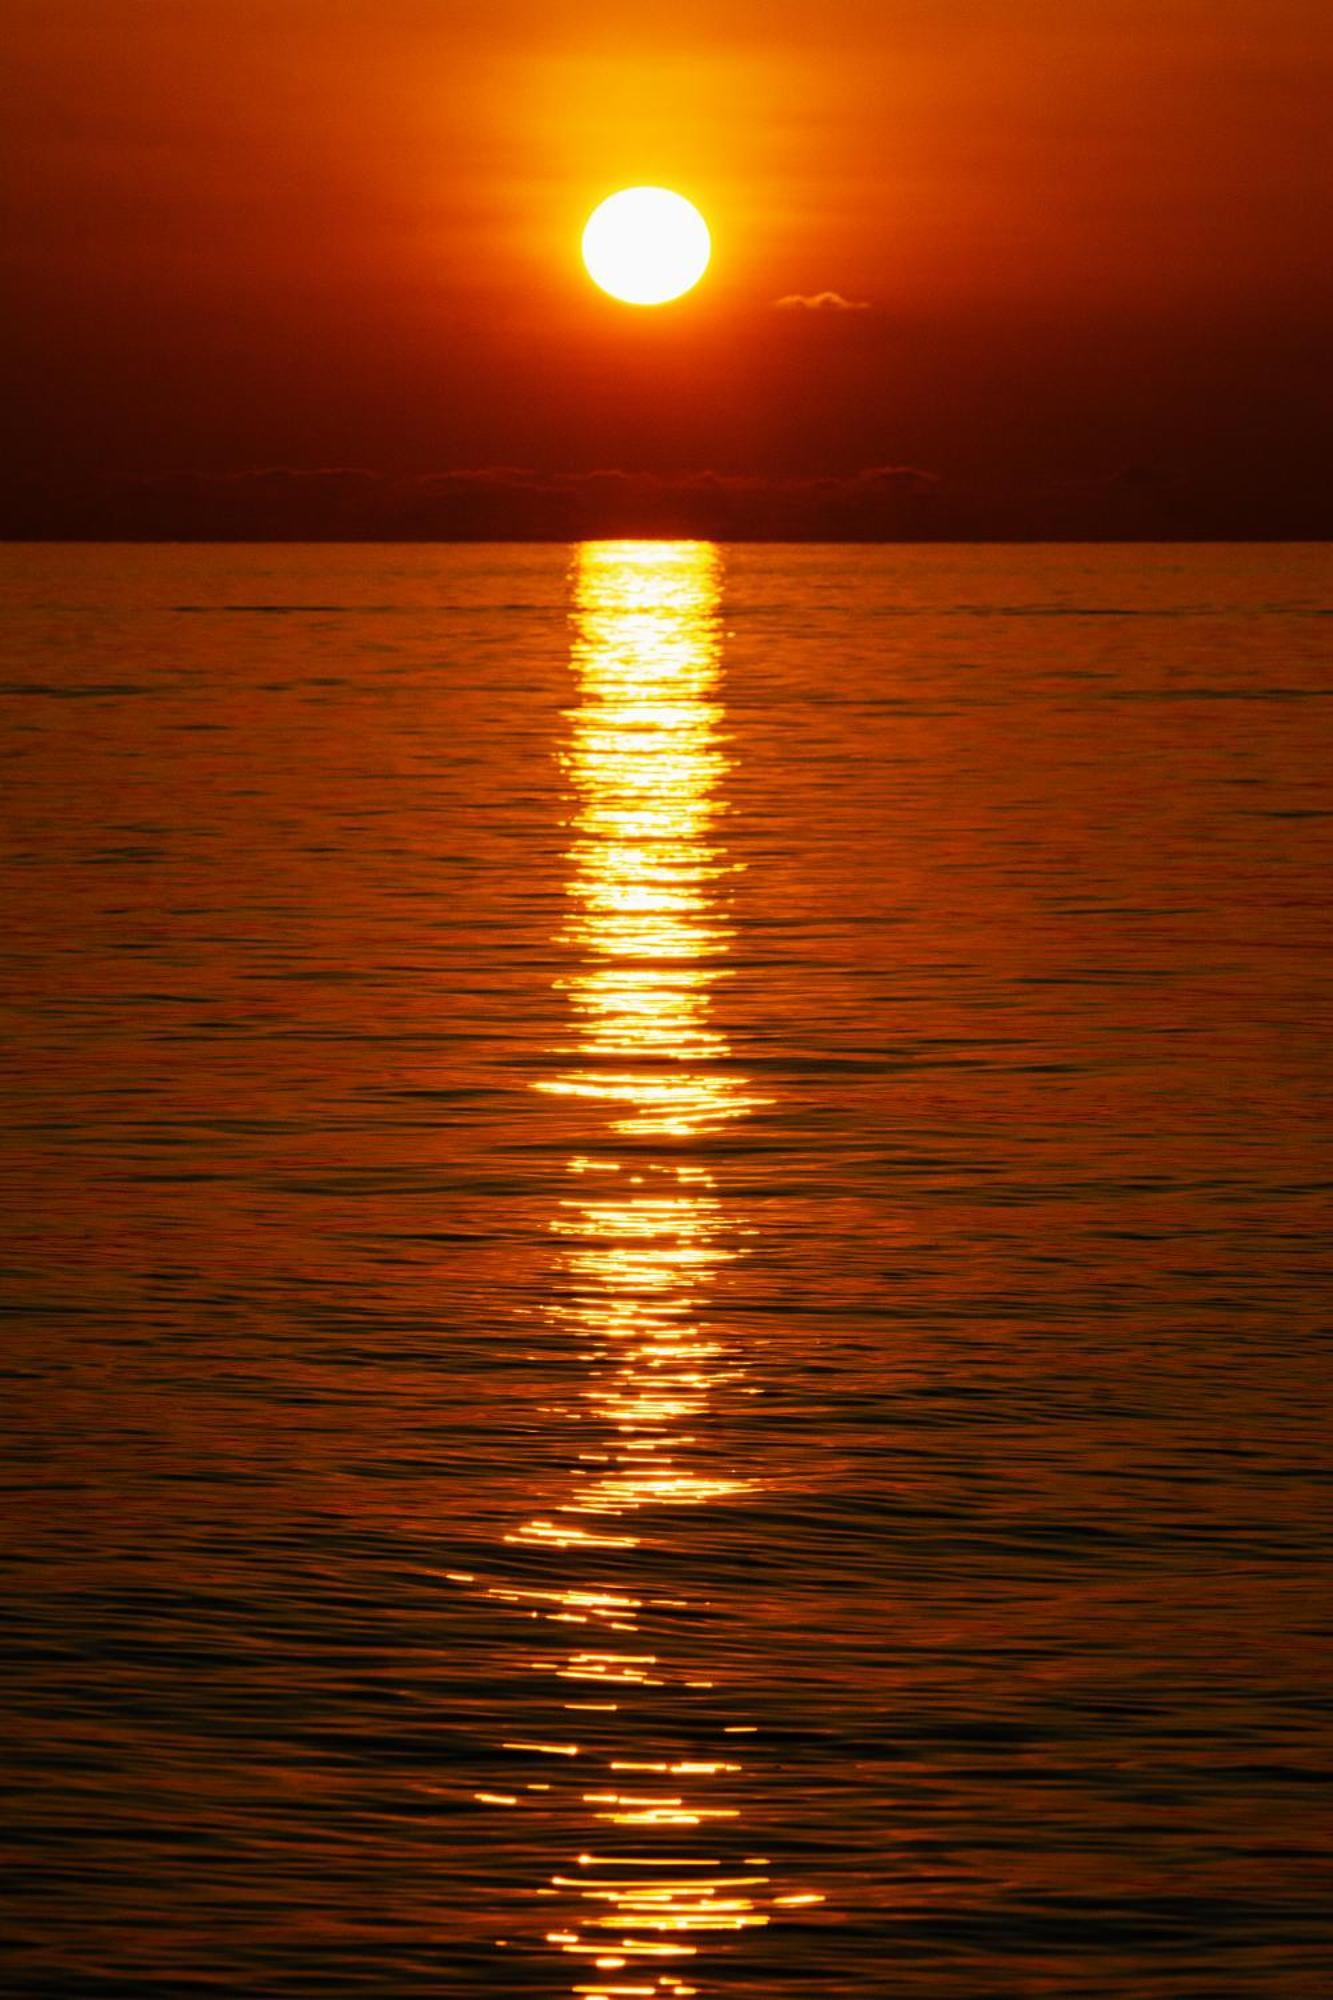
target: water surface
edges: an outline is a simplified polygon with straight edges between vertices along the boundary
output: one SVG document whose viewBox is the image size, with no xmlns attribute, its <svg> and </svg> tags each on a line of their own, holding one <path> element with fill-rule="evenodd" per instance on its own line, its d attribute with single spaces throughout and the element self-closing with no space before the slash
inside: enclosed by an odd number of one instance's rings
<svg viewBox="0 0 1333 2000">
<path fill-rule="evenodd" d="M 1333 1987 L 1329 1888 L 1328 1026 L 1333 556 L 1320 548 L 780 549 L 601 543 L 577 548 L 13 548 L 3 556 L 5 1157 L 8 1856 L 3 1991 L 20 1995 L 771 1997 L 1320 1996 Z"/>
</svg>

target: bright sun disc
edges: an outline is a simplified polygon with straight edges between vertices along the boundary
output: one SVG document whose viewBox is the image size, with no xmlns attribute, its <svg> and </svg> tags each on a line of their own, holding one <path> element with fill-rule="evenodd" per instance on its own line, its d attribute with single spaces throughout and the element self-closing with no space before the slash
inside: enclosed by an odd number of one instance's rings
<svg viewBox="0 0 1333 2000">
<path fill-rule="evenodd" d="M 658 187 L 634 187 L 611 196 L 594 211 L 585 228 L 582 243 L 584 261 L 590 276 L 601 289 L 623 302 L 638 305 L 658 305 L 680 297 L 698 282 L 710 261 L 711 247 L 709 232 L 701 214 L 686 198 Z"/>
</svg>

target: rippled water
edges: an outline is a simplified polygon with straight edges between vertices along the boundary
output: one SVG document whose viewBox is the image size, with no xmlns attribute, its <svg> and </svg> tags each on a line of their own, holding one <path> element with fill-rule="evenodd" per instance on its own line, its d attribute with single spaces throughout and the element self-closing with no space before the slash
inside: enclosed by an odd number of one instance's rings
<svg viewBox="0 0 1333 2000">
<path fill-rule="evenodd" d="M 5 1994 L 605 1997 L 1320 1996 L 1333 1990 L 1328 1369 L 1332 551 L 1294 549 L 773 549 L 608 543 L 572 549 L 11 549 L 3 558 L 7 1148 L 4 1152 L 8 1787 Z"/>
</svg>

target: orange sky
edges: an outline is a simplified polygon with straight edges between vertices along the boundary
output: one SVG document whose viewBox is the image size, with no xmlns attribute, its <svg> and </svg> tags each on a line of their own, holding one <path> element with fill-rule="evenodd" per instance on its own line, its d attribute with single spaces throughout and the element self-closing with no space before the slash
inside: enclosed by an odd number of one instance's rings
<svg viewBox="0 0 1333 2000">
<path fill-rule="evenodd" d="M 1329 334 L 1333 327 L 1333 13 L 1316 0 L 743 0 L 655 0 L 632 7 L 540 0 L 9 0 L 4 93 L 6 289 L 18 308 L 4 336 L 7 389 L 17 405 L 17 480 L 80 485 L 134 475 L 352 466 L 397 475 L 492 466 L 802 476 L 905 463 L 969 491 L 1048 492 L 1126 468 L 1320 500 L 1330 453 Z M 715 267 L 692 299 L 651 315 L 618 306 L 592 291 L 578 264 L 579 229 L 601 195 L 638 180 L 673 184 L 698 202 L 714 230 Z M 865 305 L 858 311 L 775 306 L 779 298 L 830 291 Z"/>
</svg>

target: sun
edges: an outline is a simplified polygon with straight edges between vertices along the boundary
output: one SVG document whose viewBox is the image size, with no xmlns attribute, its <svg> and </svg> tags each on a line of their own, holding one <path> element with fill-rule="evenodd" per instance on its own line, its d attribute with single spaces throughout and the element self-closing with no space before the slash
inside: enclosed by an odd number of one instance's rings
<svg viewBox="0 0 1333 2000">
<path fill-rule="evenodd" d="M 589 219 L 582 238 L 583 259 L 589 275 L 601 289 L 622 302 L 644 306 L 658 306 L 683 296 L 698 283 L 709 263 L 711 252 L 710 234 L 701 213 L 685 197 L 664 188 L 643 186 L 622 190 L 602 202 Z"/>
</svg>

